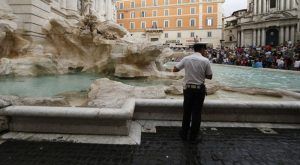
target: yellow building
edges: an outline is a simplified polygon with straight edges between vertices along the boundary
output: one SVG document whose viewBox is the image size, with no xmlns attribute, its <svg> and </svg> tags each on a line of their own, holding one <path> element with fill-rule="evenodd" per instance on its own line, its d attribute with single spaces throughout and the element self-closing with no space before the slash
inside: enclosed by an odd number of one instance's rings
<svg viewBox="0 0 300 165">
<path fill-rule="evenodd" d="M 116 7 L 118 8 L 117 15 L 117 21 L 120 25 L 125 27 L 133 36 L 146 39 L 153 42 L 158 41 L 164 44 L 168 44 L 172 47 L 181 45 L 187 47 L 194 44 L 195 42 L 208 43 L 215 47 L 219 47 L 222 36 L 222 13 L 221 6 L 224 0 L 120 0 L 116 2 Z"/>
</svg>

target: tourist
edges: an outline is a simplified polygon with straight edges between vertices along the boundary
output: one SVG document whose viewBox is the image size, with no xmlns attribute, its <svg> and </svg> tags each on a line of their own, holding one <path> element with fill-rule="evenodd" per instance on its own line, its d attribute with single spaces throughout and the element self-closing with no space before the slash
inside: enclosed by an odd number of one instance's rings
<svg viewBox="0 0 300 165">
<path fill-rule="evenodd" d="M 283 69 L 284 67 L 284 63 L 283 58 L 278 58 L 280 59 L 277 59 L 276 63 L 277 61 L 277 68 L 279 69 Z"/>
<path fill-rule="evenodd" d="M 263 68 L 262 60 L 260 59 L 256 60 L 255 63 L 254 68 Z"/>
<path fill-rule="evenodd" d="M 298 57 L 299 58 L 295 60 L 294 65 L 294 69 L 298 71 L 300 70 L 300 58 Z"/>
<path fill-rule="evenodd" d="M 293 70 L 299 70 L 293 68 L 299 64 L 295 64 L 298 58 L 298 54 L 300 53 L 300 43 L 299 41 L 294 44 L 286 42 L 287 43 L 280 44 L 280 46 L 271 46 L 271 45 L 251 47 L 244 47 L 230 48 L 226 47 L 223 49 L 209 49 L 209 58 L 212 63 L 224 64 L 233 65 L 247 66 L 257 68 L 273 68 Z"/>
<path fill-rule="evenodd" d="M 182 59 L 173 69 L 174 72 L 178 72 L 183 69 L 185 69 L 184 86 L 184 110 L 182 124 L 182 128 L 179 133 L 182 140 L 188 140 L 188 134 L 190 135 L 189 138 L 190 141 L 195 142 L 201 141 L 201 136 L 198 140 L 199 129 L 200 131 L 201 118 L 202 108 L 206 93 L 205 78 L 212 79 L 212 72 L 209 60 L 204 57 L 206 52 L 206 44 L 195 44 L 194 49 L 195 53 Z M 190 125 L 191 122 L 191 127 Z"/>
</svg>

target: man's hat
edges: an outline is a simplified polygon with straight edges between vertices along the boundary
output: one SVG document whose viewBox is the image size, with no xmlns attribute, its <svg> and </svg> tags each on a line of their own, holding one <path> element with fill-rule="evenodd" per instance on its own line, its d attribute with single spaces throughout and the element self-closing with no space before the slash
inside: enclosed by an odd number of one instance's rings
<svg viewBox="0 0 300 165">
<path fill-rule="evenodd" d="M 198 49 L 196 50 L 202 49 L 206 49 L 207 48 L 206 44 L 201 43 L 198 43 L 194 44 L 194 49 Z"/>
</svg>

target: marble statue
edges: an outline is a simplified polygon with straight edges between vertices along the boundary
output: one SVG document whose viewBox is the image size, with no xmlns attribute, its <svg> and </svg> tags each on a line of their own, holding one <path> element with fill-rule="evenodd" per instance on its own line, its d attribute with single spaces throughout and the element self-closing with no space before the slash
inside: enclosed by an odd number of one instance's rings
<svg viewBox="0 0 300 165">
<path fill-rule="evenodd" d="M 91 15 L 95 15 L 94 4 L 94 0 L 82 0 L 83 3 L 81 4 L 83 5 L 82 8 L 82 15 L 85 16 Z"/>
</svg>

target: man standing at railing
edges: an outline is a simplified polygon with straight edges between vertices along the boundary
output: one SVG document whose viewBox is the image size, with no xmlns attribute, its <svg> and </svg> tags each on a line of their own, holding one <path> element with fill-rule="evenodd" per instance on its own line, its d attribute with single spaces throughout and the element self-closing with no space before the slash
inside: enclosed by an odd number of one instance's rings
<svg viewBox="0 0 300 165">
<path fill-rule="evenodd" d="M 206 44 L 195 44 L 194 49 L 195 53 L 182 59 L 178 64 L 174 67 L 173 72 L 178 72 L 183 69 L 185 69 L 184 86 L 184 106 L 183 104 L 184 109 L 182 125 L 182 129 L 179 133 L 182 140 L 188 140 L 188 133 L 190 132 L 189 141 L 196 142 L 201 141 L 201 137 L 198 138 L 199 131 L 200 129 L 202 108 L 206 93 L 205 78 L 212 79 L 212 72 L 209 60 L 203 56 L 207 55 L 206 54 Z"/>
</svg>

